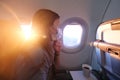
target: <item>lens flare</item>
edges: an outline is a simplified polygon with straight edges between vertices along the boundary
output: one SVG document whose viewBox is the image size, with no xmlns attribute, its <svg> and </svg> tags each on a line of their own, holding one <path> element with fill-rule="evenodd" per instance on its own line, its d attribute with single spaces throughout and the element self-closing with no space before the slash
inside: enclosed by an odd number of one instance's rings
<svg viewBox="0 0 120 80">
<path fill-rule="evenodd" d="M 23 24 L 22 23 L 21 28 L 23 32 L 23 34 L 26 40 L 30 39 L 32 33 L 32 29 L 31 25 L 27 25 Z"/>
<path fill-rule="evenodd" d="M 18 22 L 20 23 L 20 21 L 17 15 L 13 9 L 8 5 L 4 3 L 0 2 L 0 6 L 1 6 L 9 12 L 17 21 Z"/>
</svg>

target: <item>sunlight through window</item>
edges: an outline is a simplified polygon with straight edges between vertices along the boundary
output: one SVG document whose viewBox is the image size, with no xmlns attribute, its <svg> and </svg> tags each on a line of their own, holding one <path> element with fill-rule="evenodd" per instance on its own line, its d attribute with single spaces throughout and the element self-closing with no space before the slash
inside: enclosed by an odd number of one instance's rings
<svg viewBox="0 0 120 80">
<path fill-rule="evenodd" d="M 81 42 L 82 32 L 83 32 L 82 27 L 81 25 L 77 24 L 69 24 L 71 25 L 66 25 L 63 31 L 63 45 L 66 47 L 71 48 L 75 48 L 79 46 Z"/>
<path fill-rule="evenodd" d="M 21 25 L 21 28 L 23 32 L 26 39 L 29 39 L 31 36 L 32 29 L 30 25 L 26 25 L 25 24 Z"/>
</svg>

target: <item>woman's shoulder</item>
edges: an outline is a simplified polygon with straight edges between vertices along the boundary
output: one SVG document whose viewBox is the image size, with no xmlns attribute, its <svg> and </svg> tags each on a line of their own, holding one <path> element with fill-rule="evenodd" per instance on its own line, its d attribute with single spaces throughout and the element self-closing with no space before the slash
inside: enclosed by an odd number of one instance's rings
<svg viewBox="0 0 120 80">
<path fill-rule="evenodd" d="M 33 50 L 29 53 L 30 58 L 35 62 L 39 63 L 43 61 L 44 60 L 46 51 L 44 49 L 40 48 L 37 48 Z"/>
<path fill-rule="evenodd" d="M 35 65 L 42 63 L 44 61 L 45 55 L 43 54 L 47 53 L 41 48 L 34 48 L 36 49 L 32 49 L 27 51 L 22 52 L 17 58 L 17 62 L 19 63 L 19 62 L 32 61 L 32 63 L 37 64 Z"/>
</svg>

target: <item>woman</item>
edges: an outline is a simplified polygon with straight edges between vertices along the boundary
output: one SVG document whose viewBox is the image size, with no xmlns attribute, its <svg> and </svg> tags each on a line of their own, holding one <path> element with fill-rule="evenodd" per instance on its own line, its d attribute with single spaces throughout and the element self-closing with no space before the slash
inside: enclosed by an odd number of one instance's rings
<svg viewBox="0 0 120 80">
<path fill-rule="evenodd" d="M 28 55 L 22 56 L 20 57 L 19 55 L 17 63 L 18 68 L 20 66 L 16 72 L 16 80 L 51 80 L 49 79 L 54 80 L 49 77 L 51 75 L 49 75 L 52 64 L 54 64 L 55 54 L 57 59 L 58 56 L 59 58 L 60 46 L 61 48 L 60 42 L 56 40 L 57 38 L 56 39 L 57 31 L 57 27 L 59 23 L 59 18 L 60 18 L 58 14 L 50 10 L 46 9 L 41 9 L 39 10 L 35 13 L 33 17 L 32 22 L 33 29 L 35 29 L 37 33 L 38 31 L 38 36 L 36 37 L 38 37 L 34 45 L 31 46 L 33 46 L 26 54 Z"/>
</svg>

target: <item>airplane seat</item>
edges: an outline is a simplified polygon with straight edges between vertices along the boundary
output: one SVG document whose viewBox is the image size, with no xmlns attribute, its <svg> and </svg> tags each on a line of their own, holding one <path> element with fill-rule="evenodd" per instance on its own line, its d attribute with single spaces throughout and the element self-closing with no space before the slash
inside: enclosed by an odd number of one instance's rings
<svg viewBox="0 0 120 80">
<path fill-rule="evenodd" d="M 106 80 L 120 80 L 120 36 L 119 38 L 120 30 L 120 19 L 113 19 L 115 20 L 110 20 L 103 23 L 99 26 L 97 30 L 96 36 L 97 42 L 96 40 L 93 44 L 94 47 L 95 45 L 96 49 L 97 61 L 100 66 L 100 69 L 102 73 L 102 78 Z"/>
</svg>

